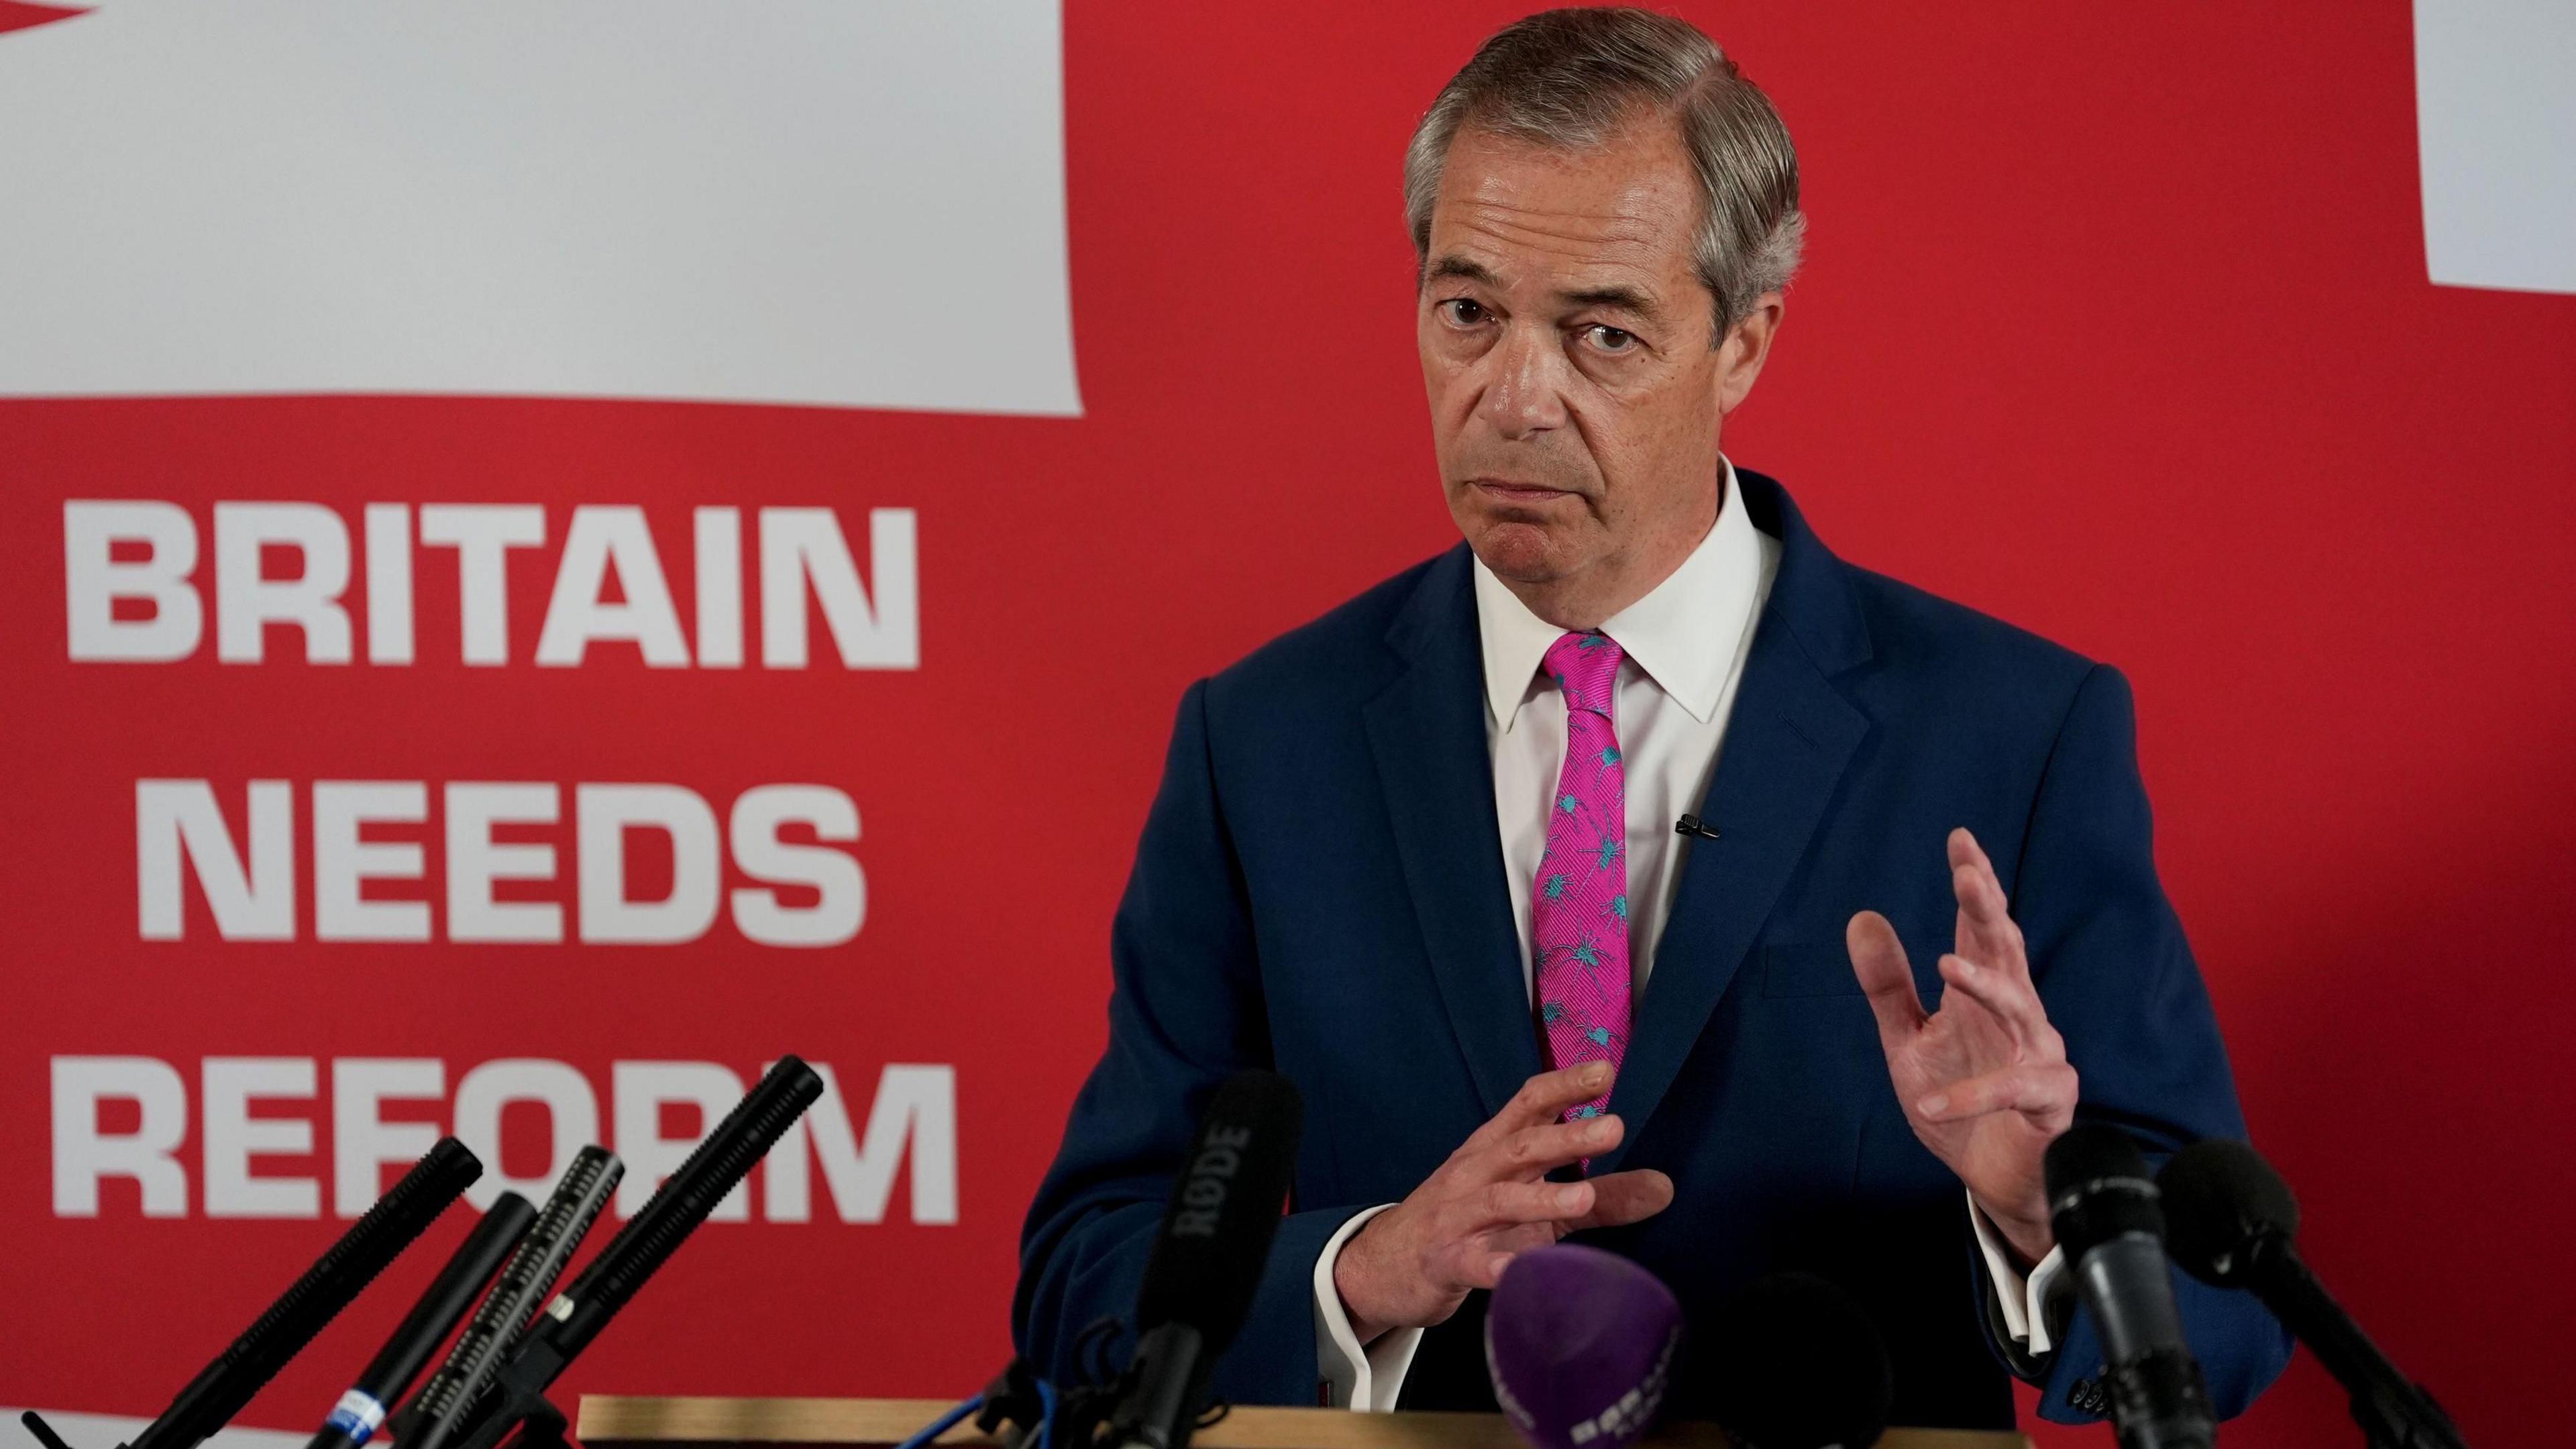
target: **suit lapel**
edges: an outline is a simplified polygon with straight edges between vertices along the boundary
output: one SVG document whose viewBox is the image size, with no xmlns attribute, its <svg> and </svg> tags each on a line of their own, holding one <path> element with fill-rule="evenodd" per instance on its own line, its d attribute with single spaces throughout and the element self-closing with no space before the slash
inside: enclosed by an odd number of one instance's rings
<svg viewBox="0 0 2576 1449">
<path fill-rule="evenodd" d="M 1782 559 L 1739 685 L 1721 753 L 1700 813 L 1719 833 L 1719 839 L 1692 841 L 1635 1019 L 1609 1109 L 1628 1124 L 1622 1148 L 1594 1162 L 1595 1173 L 1615 1170 L 1662 1102 L 1741 965 L 1825 813 L 1851 755 L 1869 731 L 1869 720 L 1832 685 L 1829 675 L 1867 660 L 1869 643 L 1841 565 L 1807 530 L 1778 484 L 1739 469 L 1738 480 L 1755 523 L 1782 540 Z"/>
<path fill-rule="evenodd" d="M 1736 697 L 1722 753 L 1700 813 L 1721 835 L 1691 844 L 1609 1109 L 1625 1117 L 1632 1145 L 1665 1097 L 1826 814 L 1845 766 L 1872 726 L 1831 680 L 1870 659 L 1871 645 L 1843 564 L 1815 538 L 1780 484 L 1739 468 L 1740 495 L 1755 526 L 1781 540 L 1781 560 Z M 1483 711 L 1482 669 L 1468 552 L 1462 544 L 1433 563 L 1386 637 L 1404 664 L 1393 682 L 1365 708 L 1366 727 L 1399 858 L 1445 1012 L 1489 1116 L 1543 1065 L 1528 1003 L 1499 840 Z M 1595 1173 L 1616 1170 L 1626 1145 L 1594 1162 Z"/>
<path fill-rule="evenodd" d="M 1366 727 L 1400 860 L 1443 1006 L 1487 1113 L 1495 1114 L 1542 1064 L 1523 982 L 1494 806 L 1492 773 L 1485 729 L 1481 664 L 1467 551 L 1461 545 L 1434 563 L 1387 638 L 1406 663 L 1401 673 L 1365 710 Z"/>
</svg>

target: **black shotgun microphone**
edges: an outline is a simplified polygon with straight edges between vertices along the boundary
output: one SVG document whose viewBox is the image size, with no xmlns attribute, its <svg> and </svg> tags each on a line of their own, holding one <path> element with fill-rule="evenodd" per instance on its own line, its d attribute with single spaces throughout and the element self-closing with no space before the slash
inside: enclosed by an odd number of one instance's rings
<svg viewBox="0 0 2576 1449">
<path fill-rule="evenodd" d="M 391 1404 L 398 1401 L 442 1342 L 474 1305 L 537 1214 L 521 1195 L 504 1191 L 493 1203 L 348 1391 L 344 1393 L 307 1449 L 357 1449 L 375 1435 Z"/>
<path fill-rule="evenodd" d="M 133 1442 L 130 1449 L 191 1449 L 222 1427 L 483 1172 L 482 1163 L 453 1137 L 441 1139 L 223 1353 L 207 1366 Z"/>
<path fill-rule="evenodd" d="M 2303 1342 L 2349 1394 L 2351 1411 L 2371 1449 L 2466 1449 L 2456 1428 L 2427 1392 L 2405 1377 L 2326 1291 L 2294 1249 L 2300 1209 L 2286 1184 L 2249 1145 L 2214 1139 L 2189 1146 L 2165 1164 L 2157 1179 L 2170 1211 L 2172 1256 L 2186 1271 L 2213 1285 L 2249 1289 Z"/>
<path fill-rule="evenodd" d="M 487 1391 L 504 1358 L 545 1299 L 622 1176 L 624 1166 L 615 1155 L 595 1145 L 582 1148 L 558 1180 L 545 1207 L 504 1266 L 498 1281 L 436 1373 L 394 1420 L 396 1449 L 436 1449 L 449 1441 Z"/>
<path fill-rule="evenodd" d="M 1124 1396 L 1111 1415 L 1105 1442 L 1114 1449 L 1185 1449 L 1206 1402 L 1213 1368 L 1248 1317 L 1295 1173 L 1303 1103 L 1293 1083 L 1275 1073 L 1247 1070 L 1220 1084 L 1201 1118 L 1200 1131 L 1175 1187 L 1141 1282 L 1134 1324 L 1139 1335 Z"/>
<path fill-rule="evenodd" d="M 2165 1252 L 2165 1225 L 2157 1190 L 2139 1148 L 2124 1132 L 2104 1124 L 2078 1124 L 2049 1144 L 2043 1166 L 2054 1231 L 2102 1337 L 2114 1426 L 2123 1449 L 2209 1449 L 2216 1441 L 2215 1417 L 2201 1373 L 2184 1337 Z"/>
<path fill-rule="evenodd" d="M 800 1058 L 790 1055 L 779 1060 L 701 1143 L 563 1294 L 548 1305 L 519 1356 L 540 1345 L 568 1362 L 593 1339 L 823 1092 L 821 1078 Z"/>
<path fill-rule="evenodd" d="M 470 1411 L 470 1429 L 459 1428 L 462 1449 L 493 1449 L 521 1425 L 529 1426 L 519 1442 L 528 1449 L 561 1441 L 565 1416 L 544 1398 L 544 1391 L 825 1090 L 818 1074 L 797 1056 L 781 1057 L 563 1293 L 549 1302 L 509 1356 L 485 1400 Z"/>
</svg>

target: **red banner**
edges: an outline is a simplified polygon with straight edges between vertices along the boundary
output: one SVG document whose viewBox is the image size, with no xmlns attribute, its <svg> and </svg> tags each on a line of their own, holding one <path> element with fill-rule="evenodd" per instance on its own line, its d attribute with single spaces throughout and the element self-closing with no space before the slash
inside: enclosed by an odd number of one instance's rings
<svg viewBox="0 0 2576 1449">
<path fill-rule="evenodd" d="M 439 1132 L 486 1152 L 478 1197 L 539 1187 L 585 1141 L 627 1159 L 626 1213 L 768 1061 L 792 1051 L 829 1068 L 834 1091 L 578 1364 L 566 1392 L 966 1394 L 1004 1360 L 1018 1218 L 1103 1034 L 1107 926 L 1182 685 L 1453 539 L 1428 461 L 1397 180 L 1400 147 L 1428 98 L 1509 8 L 1136 6 L 784 7 L 758 18 L 664 6 L 523 14 L 103 3 L 84 12 L 1 5 L 0 447 L 6 830 L 0 833 L 0 1263 L 0 1404 L 148 1416 Z M 2497 220 L 2434 281 L 2426 236 L 2458 237 L 2453 131 L 2419 145 L 2419 60 L 2478 51 L 2399 6 L 2106 14 L 2027 4 L 1917 14 L 1750 2 L 1684 7 L 1774 95 L 1800 145 L 1812 242 L 1773 362 L 1725 446 L 1786 484 L 1837 551 L 2116 662 L 2133 678 L 2165 872 L 2216 998 L 2257 1138 L 2303 1194 L 2310 1259 L 2478 1442 L 2538 1442 L 2563 1412 L 2526 1365 L 2567 1349 L 2568 1019 L 2576 628 L 2576 309 Z M 244 1425 L 307 1433 L 466 1224 L 455 1214 L 249 1408 Z M 2331 1443 L 2342 1404 L 2304 1361 L 2229 1442 Z"/>
</svg>

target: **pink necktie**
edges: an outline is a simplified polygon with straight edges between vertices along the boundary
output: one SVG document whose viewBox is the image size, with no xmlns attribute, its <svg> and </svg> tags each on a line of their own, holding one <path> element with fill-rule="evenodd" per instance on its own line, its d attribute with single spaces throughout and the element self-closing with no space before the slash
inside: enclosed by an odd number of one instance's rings
<svg viewBox="0 0 2576 1449">
<path fill-rule="evenodd" d="M 1624 772 L 1613 719 L 1614 689 L 1622 651 L 1606 634 L 1568 632 L 1552 645 L 1544 660 L 1568 707 L 1567 746 L 1531 903 L 1536 1009 L 1553 1068 L 1606 1059 L 1617 1067 L 1629 1039 L 1630 975 L 1625 843 Z M 1567 1112 L 1569 1118 L 1596 1116 L 1606 1105 L 1607 1094 Z"/>
</svg>

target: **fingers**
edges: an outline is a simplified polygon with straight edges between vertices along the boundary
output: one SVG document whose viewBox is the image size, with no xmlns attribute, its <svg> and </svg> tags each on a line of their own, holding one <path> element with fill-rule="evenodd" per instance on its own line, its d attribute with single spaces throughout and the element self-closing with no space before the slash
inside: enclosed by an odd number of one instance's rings
<svg viewBox="0 0 2576 1449">
<path fill-rule="evenodd" d="M 1994 969 L 2028 976 L 2022 933 L 2010 916 L 2008 902 L 1989 858 L 1968 829 L 1953 829 L 1947 843 L 1954 895 L 1959 905 L 1957 944 L 1960 953 Z"/>
<path fill-rule="evenodd" d="M 1521 1130 L 1555 1121 L 1569 1108 L 1585 1103 L 1605 1093 L 1613 1077 L 1608 1062 L 1594 1061 L 1536 1075 L 1527 1080 L 1509 1103 L 1469 1139 L 1469 1147 L 1488 1145 Z"/>
<path fill-rule="evenodd" d="M 1640 1221 L 1663 1211 L 1673 1201 L 1675 1189 L 1669 1176 L 1653 1169 L 1638 1169 L 1612 1173 L 1588 1180 L 1597 1195 L 1592 1210 L 1570 1226 L 1576 1230 L 1623 1225 Z"/>
<path fill-rule="evenodd" d="M 1564 1223 L 1552 1221 L 1511 1226 L 1492 1230 L 1480 1240 L 1485 1250 L 1511 1256 L 1552 1245 L 1560 1240 L 1570 1229 Z"/>
<path fill-rule="evenodd" d="M 1615 1147 L 1624 1135 L 1624 1122 L 1614 1114 L 1522 1128 L 1475 1155 L 1472 1170 L 1491 1180 L 1530 1180 L 1563 1165 L 1604 1153 Z"/>
<path fill-rule="evenodd" d="M 1596 1185 L 1589 1181 L 1570 1183 L 1534 1182 L 1496 1182 L 1458 1200 L 1460 1216 L 1453 1226 L 1457 1237 L 1465 1238 L 1524 1224 L 1565 1222 L 1578 1219 L 1594 1211 L 1597 1201 Z"/>
<path fill-rule="evenodd" d="M 1659 1213 L 1673 1201 L 1672 1180 L 1660 1171 L 1641 1168 L 1568 1183 L 1539 1180 L 1497 1180 L 1454 1200 L 1457 1209 L 1447 1226 L 1456 1236 L 1465 1237 L 1526 1224 L 1563 1223 L 1563 1230 L 1628 1224 Z M 1605 1150 L 1619 1135 L 1613 1130 L 1602 1148 L 1579 1148 L 1567 1162 Z M 1566 1132 L 1595 1128 L 1614 1117 L 1561 1125 Z"/>
<path fill-rule="evenodd" d="M 1863 911 L 1850 918 L 1845 939 L 1854 970 L 1877 1019 L 1884 1044 L 1892 1049 L 1911 1037 L 1926 1019 L 1905 952 L 1892 925 L 1876 911 Z"/>
<path fill-rule="evenodd" d="M 1919 1100 L 1914 1110 L 1929 1123 L 1949 1123 L 2003 1111 L 2013 1111 L 2052 1126 L 2062 1126 L 2071 1116 L 2077 1093 L 2077 1074 L 2066 1062 L 2025 1063 L 1952 1084 Z"/>
<path fill-rule="evenodd" d="M 1460 1244 L 1461 1271 L 1459 1281 L 1462 1287 L 1493 1288 L 1512 1259 L 1525 1252 L 1555 1244 L 1574 1228 L 1572 1224 L 1557 1220 L 1498 1226 Z"/>
<path fill-rule="evenodd" d="M 1498 1285 L 1501 1276 L 1512 1260 L 1524 1252 L 1551 1245 L 1562 1237 L 1562 1229 L 1552 1223 L 1502 1230 L 1462 1247 L 1462 1266 L 1459 1276 L 1460 1287 L 1490 1289 Z"/>
<path fill-rule="evenodd" d="M 1615 1115 L 1560 1120 L 1568 1110 L 1607 1093 L 1614 1073 L 1607 1062 L 1592 1062 L 1534 1076 L 1440 1168 L 1393 1208 L 1376 1216 L 1344 1245 L 1332 1268 L 1333 1283 L 1355 1327 L 1425 1326 L 1446 1320 L 1472 1288 L 1492 1287 L 1516 1253 L 1557 1241 L 1580 1224 L 1629 1222 L 1658 1211 L 1672 1199 L 1671 1182 L 1656 1173 L 1613 1173 L 1598 1181 L 1543 1181 L 1549 1170 L 1614 1150 L 1624 1138 L 1624 1125 Z"/>
<path fill-rule="evenodd" d="M 2026 1046 L 2054 1048 L 2053 1033 L 2040 998 L 2026 975 L 1986 968 L 1955 954 L 1942 957 L 1938 967 L 1946 982 L 2003 1021 Z"/>
<path fill-rule="evenodd" d="M 1667 1208 L 1675 1197 L 1672 1180 L 1659 1170 L 1641 1169 L 1609 1174 L 1580 1184 L 1528 1184 L 1496 1185 L 1494 1205 L 1516 1214 L 1523 1209 L 1525 1193 L 1506 1189 L 1539 1188 L 1558 1194 L 1557 1204 L 1575 1200 L 1574 1187 L 1589 1191 L 1589 1210 L 1569 1216 L 1547 1216 L 1499 1223 L 1460 1241 L 1459 1278 L 1463 1287 L 1493 1288 L 1512 1259 L 1531 1249 L 1549 1246 L 1571 1231 L 1636 1223 Z"/>
</svg>

